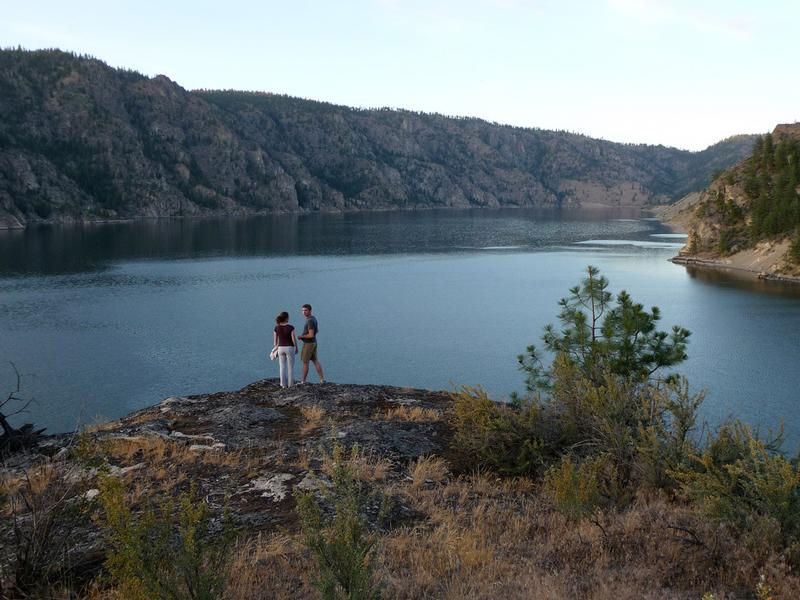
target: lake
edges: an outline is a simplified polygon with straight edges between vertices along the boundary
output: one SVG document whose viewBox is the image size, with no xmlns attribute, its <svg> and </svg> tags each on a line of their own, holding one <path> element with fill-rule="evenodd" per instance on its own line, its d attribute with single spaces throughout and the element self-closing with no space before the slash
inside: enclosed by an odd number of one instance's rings
<svg viewBox="0 0 800 600">
<path fill-rule="evenodd" d="M 790 451 L 800 439 L 798 391 L 800 387 L 800 286 L 750 280 L 716 272 L 688 270 L 668 262 L 684 241 L 659 223 L 636 212 L 578 212 L 517 209 L 362 213 L 196 220 L 158 220 L 99 225 L 37 227 L 22 231 L 0 231 L 0 389 L 3 399 L 14 383 L 12 360 L 23 376 L 23 395 L 36 399 L 26 415 L 15 416 L 13 422 L 32 421 L 56 432 L 120 416 L 168 397 L 238 388 L 256 379 L 277 376 L 277 365 L 267 360 L 275 314 L 289 310 L 292 324 L 303 326 L 298 307 L 311 302 L 320 324 L 320 358 L 330 381 L 447 389 L 459 384 L 482 385 L 498 400 L 524 388 L 515 358 L 528 344 L 539 342 L 543 326 L 555 320 L 558 299 L 580 280 L 587 265 L 596 265 L 611 281 L 611 291 L 628 290 L 636 301 L 662 308 L 662 330 L 678 323 L 690 329 L 689 360 L 677 370 L 689 377 L 693 389 L 709 390 L 701 415 L 713 425 L 734 414 L 765 429 L 785 419 Z"/>
</svg>

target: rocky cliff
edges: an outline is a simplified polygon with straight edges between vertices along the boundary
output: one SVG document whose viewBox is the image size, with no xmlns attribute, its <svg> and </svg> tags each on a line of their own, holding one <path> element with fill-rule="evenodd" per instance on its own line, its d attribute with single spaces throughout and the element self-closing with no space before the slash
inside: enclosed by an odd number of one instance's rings
<svg viewBox="0 0 800 600">
<path fill-rule="evenodd" d="M 753 136 L 735 136 L 696 154 L 667 147 L 619 144 L 568 133 L 504 126 L 479 120 L 397 110 L 362 110 L 271 94 L 228 91 L 188 91 L 164 76 L 149 78 L 135 72 L 110 68 L 99 60 L 56 51 L 0 50 L 0 227 L 19 227 L 31 222 L 117 219 L 135 217 L 329 210 L 571 205 L 640 206 L 664 203 L 705 185 L 711 172 L 739 161 L 750 149 Z"/>
<path fill-rule="evenodd" d="M 782 277 L 797 278 L 800 274 L 800 160 L 800 123 L 778 125 L 771 134 L 757 138 L 750 156 L 738 164 L 720 173 L 707 189 L 687 196 L 662 214 L 666 219 L 688 231 L 689 239 L 676 262 L 710 266 L 720 266 L 754 272 L 764 277 Z"/>
</svg>

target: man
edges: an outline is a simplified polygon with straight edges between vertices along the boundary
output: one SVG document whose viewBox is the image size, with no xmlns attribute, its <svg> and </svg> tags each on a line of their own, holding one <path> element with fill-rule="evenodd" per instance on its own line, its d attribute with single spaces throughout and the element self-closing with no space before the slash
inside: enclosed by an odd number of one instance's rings
<svg viewBox="0 0 800 600">
<path fill-rule="evenodd" d="M 313 362 L 321 383 L 325 383 L 323 370 L 317 356 L 317 342 L 316 335 L 318 332 L 318 324 L 317 320 L 312 314 L 312 308 L 310 304 L 304 304 L 301 309 L 303 315 L 306 319 L 302 334 L 298 338 L 303 341 L 303 347 L 301 353 L 302 368 L 301 385 L 306 383 L 309 367 L 309 361 Z"/>
</svg>

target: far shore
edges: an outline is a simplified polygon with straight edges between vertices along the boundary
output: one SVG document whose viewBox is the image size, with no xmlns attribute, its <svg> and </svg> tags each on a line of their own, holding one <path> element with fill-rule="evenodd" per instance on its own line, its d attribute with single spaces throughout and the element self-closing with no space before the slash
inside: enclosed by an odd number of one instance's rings
<svg viewBox="0 0 800 600">
<path fill-rule="evenodd" d="M 772 242 L 760 242 L 754 248 L 750 248 L 725 257 L 718 257 L 710 255 L 689 255 L 682 251 L 676 256 L 669 259 L 673 263 L 689 267 L 693 267 L 724 272 L 732 272 L 759 280 L 780 282 L 796 284 L 800 282 L 800 277 L 781 274 L 774 271 L 784 262 L 784 257 L 788 249 L 788 239 L 778 243 Z M 662 220 L 663 225 L 673 231 L 681 233 L 687 233 L 686 210 L 676 210 L 672 206 L 655 207 L 652 212 Z"/>
<path fill-rule="evenodd" d="M 564 206 L 546 205 L 536 206 L 532 205 L 464 206 L 438 206 L 426 205 L 399 207 L 390 207 L 380 206 L 372 208 L 360 208 L 352 207 L 342 208 L 328 207 L 315 210 L 306 209 L 265 211 L 218 212 L 178 215 L 138 215 L 116 218 L 99 218 L 95 219 L 88 217 L 54 220 L 36 220 L 23 223 L 6 221 L 0 221 L 0 231 L 17 231 L 39 226 L 82 226 L 105 225 L 167 220 L 191 220 L 236 219 L 256 217 L 277 217 L 319 215 L 338 215 L 362 213 L 414 212 L 462 210 L 483 210 L 490 211 L 507 210 L 584 211 L 588 212 L 599 211 L 632 211 L 651 212 L 654 207 L 639 205 L 614 205 L 598 203 L 585 203 L 580 205 L 570 205 Z"/>
<path fill-rule="evenodd" d="M 733 262 L 725 262 L 715 259 L 709 259 L 679 254 L 669 260 L 673 263 L 686 266 L 726 272 L 734 272 L 750 276 L 759 280 L 794 283 L 800 283 L 800 277 L 795 277 L 777 274 L 770 272 L 739 266 Z"/>
</svg>

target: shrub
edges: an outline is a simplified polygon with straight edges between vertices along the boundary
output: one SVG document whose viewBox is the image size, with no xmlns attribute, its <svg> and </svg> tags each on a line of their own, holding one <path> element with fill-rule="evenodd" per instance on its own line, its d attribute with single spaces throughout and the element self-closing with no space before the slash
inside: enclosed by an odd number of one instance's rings
<svg viewBox="0 0 800 600">
<path fill-rule="evenodd" d="M 633 481 L 659 488 L 671 487 L 673 482 L 667 470 L 686 463 L 695 449 L 691 434 L 695 425 L 697 411 L 704 394 L 690 394 L 686 380 L 677 377 L 657 384 L 641 382 L 606 373 L 602 382 L 598 384 L 590 380 L 576 364 L 558 357 L 554 363 L 554 388 L 541 409 L 550 428 L 557 427 L 559 443 L 556 452 L 572 454 L 579 459 L 589 456 L 604 456 L 609 463 L 609 472 L 616 479 L 604 481 L 606 492 L 617 501 L 623 501 L 630 496 L 629 484 Z"/>
<path fill-rule="evenodd" d="M 334 448 L 331 473 L 332 487 L 323 492 L 323 499 L 333 513 L 332 518 L 326 519 L 323 506 L 310 491 L 295 489 L 295 497 L 303 535 L 319 570 L 315 583 L 325 600 L 364 600 L 381 598 L 375 576 L 374 551 L 376 536 L 370 533 L 366 521 L 366 508 L 372 496 L 365 483 L 356 478 L 341 446 L 337 444 Z"/>
<path fill-rule="evenodd" d="M 603 458 L 589 459 L 576 465 L 571 457 L 565 456 L 560 463 L 550 468 L 545 479 L 546 489 L 553 500 L 557 509 L 571 521 L 579 521 L 593 513 L 601 504 L 600 486 L 598 472 L 603 466 Z"/>
<path fill-rule="evenodd" d="M 506 406 L 493 402 L 483 389 L 464 386 L 454 393 L 451 421 L 454 429 L 453 445 L 457 453 L 472 467 L 487 467 L 505 475 L 515 475 L 538 472 L 546 465 L 547 445 L 540 435 L 543 430 L 539 416 L 539 407 L 528 400 L 512 406 Z"/>
<path fill-rule="evenodd" d="M 3 550 L 0 554 L 0 596 L 12 598 L 46 597 L 50 584 L 68 577 L 70 565 L 70 551 L 76 530 L 88 524 L 92 505 L 83 495 L 85 484 L 83 480 L 68 477 L 61 471 L 50 465 L 27 469 L 18 482 L 7 481 L 1 486 L 5 512 L 9 516 L 11 533 L 1 546 Z"/>
<path fill-rule="evenodd" d="M 597 471 L 599 487 L 606 499 L 625 505 L 632 496 L 632 483 L 670 489 L 676 485 L 670 472 L 688 464 L 696 450 L 692 435 L 695 425 L 697 410 L 703 399 L 703 394 L 690 394 L 686 380 L 677 377 L 657 384 L 637 381 L 606 372 L 600 384 L 589 379 L 579 365 L 562 357 L 554 360 L 551 393 L 534 401 L 524 400 L 515 405 L 493 403 L 482 389 L 465 387 L 455 393 L 452 411 L 453 441 L 457 453 L 468 460 L 470 466 L 486 467 L 503 475 L 540 474 L 565 456 L 579 464 L 586 460 L 602 458 L 603 468 Z"/>
<path fill-rule="evenodd" d="M 694 465 L 674 473 L 684 493 L 703 514 L 720 521 L 731 523 L 741 531 L 752 534 L 762 541 L 771 540 L 777 547 L 791 550 L 795 563 L 800 545 L 800 472 L 797 465 L 789 460 L 779 452 L 779 442 L 764 442 L 748 427 L 738 421 L 721 427 L 716 435 L 710 435 L 704 451 L 694 456 Z"/>
<path fill-rule="evenodd" d="M 677 483 L 670 473 L 689 465 L 696 451 L 696 442 L 692 434 L 696 426 L 697 412 L 705 397 L 705 391 L 694 394 L 689 393 L 688 381 L 683 378 L 678 378 L 662 386 L 646 388 L 645 400 L 641 408 L 646 414 L 637 431 L 636 464 L 637 475 L 641 482 L 657 489 L 672 489 Z"/>
<path fill-rule="evenodd" d="M 211 530 L 211 516 L 206 503 L 196 500 L 194 490 L 181 496 L 177 509 L 172 502 L 167 501 L 157 509 L 147 506 L 137 518 L 125 500 L 122 484 L 117 478 L 105 477 L 102 482 L 100 499 L 105 512 L 105 526 L 110 547 L 105 564 L 116 587 L 117 596 L 128 600 L 212 600 L 222 598 L 227 573 L 228 551 L 232 545 L 235 532 L 229 520 L 225 522 L 221 534 L 214 536 Z"/>
</svg>

